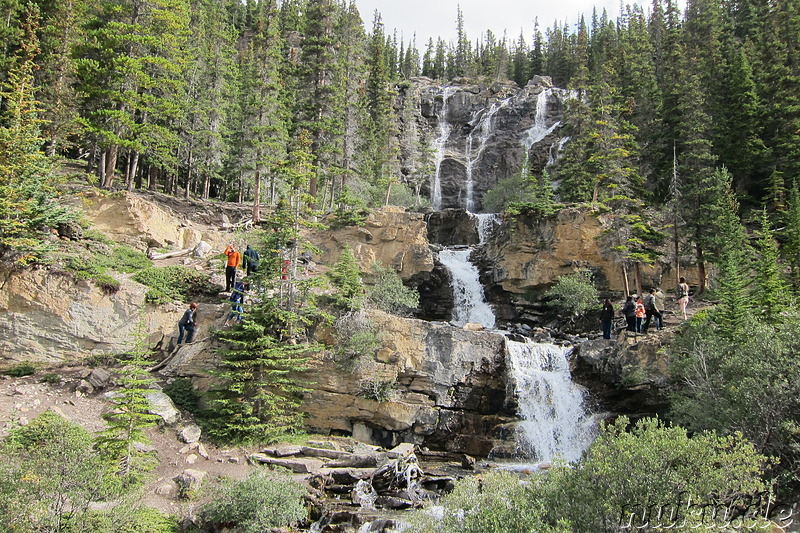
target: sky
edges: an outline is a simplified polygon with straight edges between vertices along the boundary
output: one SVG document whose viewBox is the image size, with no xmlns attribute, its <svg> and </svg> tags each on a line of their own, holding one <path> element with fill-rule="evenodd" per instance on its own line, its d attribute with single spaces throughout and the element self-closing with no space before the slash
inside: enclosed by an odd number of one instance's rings
<svg viewBox="0 0 800 533">
<path fill-rule="evenodd" d="M 457 10 L 461 6 L 467 36 L 473 43 L 490 29 L 499 40 L 506 29 L 509 41 L 515 41 L 522 31 L 527 43 L 532 44 L 533 22 L 537 16 L 542 33 L 558 19 L 562 27 L 565 20 L 571 28 L 576 25 L 581 14 L 585 14 L 588 24 L 595 6 L 599 15 L 605 7 L 610 18 L 614 21 L 619 11 L 620 0 L 355 0 L 366 29 L 371 31 L 374 11 L 378 10 L 381 14 L 386 34 L 390 35 L 395 28 L 400 38 L 401 33 L 405 42 L 409 42 L 416 32 L 417 47 L 422 52 L 430 37 L 435 41 L 439 36 L 448 41 L 455 41 Z M 646 1 L 644 6 L 649 6 L 650 2 Z"/>
</svg>

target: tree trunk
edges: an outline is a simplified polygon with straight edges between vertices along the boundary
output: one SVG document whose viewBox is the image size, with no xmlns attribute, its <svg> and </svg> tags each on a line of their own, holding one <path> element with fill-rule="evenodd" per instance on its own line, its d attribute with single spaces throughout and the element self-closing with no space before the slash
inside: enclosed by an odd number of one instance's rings
<svg viewBox="0 0 800 533">
<path fill-rule="evenodd" d="M 636 262 L 634 265 L 635 280 L 636 284 L 637 293 L 640 297 L 643 295 L 640 263 Z"/>
<path fill-rule="evenodd" d="M 202 197 L 203 200 L 208 200 L 210 195 L 210 175 L 206 174 L 204 178 L 203 184 Z"/>
<path fill-rule="evenodd" d="M 701 246 L 697 244 L 697 251 L 698 273 L 699 277 L 698 284 L 698 288 L 697 295 L 701 294 L 705 291 L 706 287 L 706 278 L 707 274 L 706 269 L 703 250 Z"/>
<path fill-rule="evenodd" d="M 631 295 L 630 294 L 630 290 L 628 278 L 628 273 L 627 266 L 623 261 L 622 265 L 622 269 L 623 285 L 625 296 Z"/>
<path fill-rule="evenodd" d="M 257 225 L 260 221 L 260 211 L 261 179 L 261 175 L 259 171 L 256 171 L 255 175 L 254 192 L 254 199 L 252 209 L 252 223 Z"/>
<path fill-rule="evenodd" d="M 157 191 L 158 168 L 151 164 L 149 168 L 148 178 L 148 182 L 149 190 L 154 192 Z"/>
<path fill-rule="evenodd" d="M 99 183 L 100 187 L 103 187 L 105 182 L 105 169 L 106 153 L 104 149 L 100 155 L 100 159 L 98 165 L 98 171 Z"/>
<path fill-rule="evenodd" d="M 389 204 L 392 185 L 392 183 L 390 179 L 387 186 L 387 188 L 384 201 L 384 206 L 388 206 Z"/>
<path fill-rule="evenodd" d="M 97 154 L 97 146 L 96 142 L 93 142 L 87 159 L 87 163 L 86 170 L 87 174 L 92 174 L 94 170 L 94 165 L 96 160 Z"/>
<path fill-rule="evenodd" d="M 107 189 L 111 187 L 115 176 L 115 172 L 119 151 L 119 145 L 112 145 L 107 153 L 105 164 L 105 176 L 102 187 Z"/>
<path fill-rule="evenodd" d="M 127 190 L 129 191 L 133 190 L 133 186 L 135 177 L 137 173 L 138 167 L 139 155 L 140 155 L 138 151 L 134 150 L 130 161 L 129 168 L 129 173 Z"/>
<path fill-rule="evenodd" d="M 187 173 L 185 186 L 184 199 L 189 201 L 190 197 L 190 191 L 192 184 L 193 160 L 193 150 L 191 147 L 188 152 L 187 169 Z"/>
</svg>

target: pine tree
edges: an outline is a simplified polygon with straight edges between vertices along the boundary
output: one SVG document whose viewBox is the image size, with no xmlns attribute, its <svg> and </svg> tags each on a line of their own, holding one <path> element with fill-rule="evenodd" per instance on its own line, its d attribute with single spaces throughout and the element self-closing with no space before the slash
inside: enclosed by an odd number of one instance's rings
<svg viewBox="0 0 800 533">
<path fill-rule="evenodd" d="M 722 331 L 723 336 L 733 339 L 742 334 L 751 310 L 751 300 L 748 288 L 748 268 L 751 257 L 751 251 L 745 232 L 738 215 L 738 205 L 732 191 L 729 187 L 714 211 L 717 215 L 714 224 L 717 234 L 719 249 L 715 255 L 718 272 L 716 293 L 721 302 L 713 309 L 713 318 Z M 723 170 L 718 174 L 725 174 L 724 179 L 730 184 L 730 176 Z"/>
<path fill-rule="evenodd" d="M 123 369 L 116 371 L 115 381 L 119 388 L 111 399 L 112 410 L 104 416 L 108 426 L 95 440 L 95 447 L 109 458 L 118 462 L 118 474 L 126 487 L 139 481 L 146 470 L 153 465 L 154 459 L 149 453 L 143 452 L 137 444 L 149 444 L 150 440 L 145 432 L 147 428 L 155 426 L 160 417 L 151 413 L 152 405 L 148 397 L 154 390 L 150 387 L 156 382 L 147 369 L 151 365 L 147 359 L 148 351 L 145 345 L 146 339 L 143 320 L 137 327 L 135 346 L 122 359 Z"/>
<path fill-rule="evenodd" d="M 760 219 L 760 229 L 756 246 L 758 254 L 755 269 L 757 273 L 753 300 L 760 314 L 772 322 L 780 318 L 785 308 L 789 293 L 787 285 L 781 276 L 781 267 L 778 261 L 779 253 L 777 243 L 774 238 L 770 220 L 766 209 L 762 209 Z"/>
<path fill-rule="evenodd" d="M 242 55 L 240 101 L 242 122 L 237 135 L 241 159 L 238 163 L 243 173 L 242 177 L 248 177 L 253 182 L 253 222 L 259 222 L 261 218 L 262 182 L 268 175 L 272 180 L 269 185 L 270 202 L 274 200 L 279 185 L 275 181 L 278 167 L 285 160 L 287 143 L 289 139 L 281 73 L 283 43 L 279 31 L 277 6 L 274 0 L 270 0 L 259 5 L 259 10 L 254 16 L 255 25 Z M 239 197 L 243 195 L 244 180 L 240 184 Z"/>
<path fill-rule="evenodd" d="M 786 210 L 783 217 L 784 228 L 781 234 L 783 245 L 780 251 L 783 257 L 790 267 L 791 271 L 791 283 L 795 293 L 800 293 L 800 192 L 796 183 L 789 189 Z"/>
<path fill-rule="evenodd" d="M 38 9 L 31 3 L 22 22 L 23 36 L 20 41 L 20 48 L 7 75 L 8 80 L 0 92 L 0 99 L 4 107 L 0 120 L 0 257 L 7 260 L 12 259 L 24 264 L 40 260 L 51 247 L 45 241 L 42 229 L 72 220 L 75 214 L 53 200 L 57 193 L 50 159 L 40 150 L 44 141 L 41 136 L 39 109 L 34 97 L 34 59 L 38 51 L 38 40 L 36 36 Z"/>
<path fill-rule="evenodd" d="M 359 267 L 349 246 L 345 245 L 339 258 L 327 275 L 331 278 L 333 286 L 337 289 L 336 304 L 348 311 L 354 311 L 360 309 L 363 303 L 364 289 Z"/>
<path fill-rule="evenodd" d="M 298 431 L 302 428 L 303 416 L 299 409 L 301 394 L 307 391 L 299 375 L 304 371 L 309 356 L 315 348 L 305 344 L 295 344 L 279 340 L 272 329 L 277 317 L 272 299 L 267 299 L 250 308 L 242 324 L 231 329 L 219 332 L 219 337 L 228 346 L 221 350 L 221 369 L 213 374 L 224 381 L 225 385 L 209 392 L 210 397 L 208 415 L 205 424 L 210 437 L 223 442 L 246 443 L 266 443 L 273 442 L 284 436 Z"/>
</svg>

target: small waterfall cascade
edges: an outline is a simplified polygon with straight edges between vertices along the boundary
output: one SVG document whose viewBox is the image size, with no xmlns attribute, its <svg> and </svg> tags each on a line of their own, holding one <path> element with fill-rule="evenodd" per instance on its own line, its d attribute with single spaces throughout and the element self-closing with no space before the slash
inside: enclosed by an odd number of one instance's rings
<svg viewBox="0 0 800 533">
<path fill-rule="evenodd" d="M 488 329 L 495 328 L 496 320 L 492 307 L 486 302 L 483 287 L 479 278 L 480 274 L 477 267 L 469 261 L 473 249 L 465 246 L 455 246 L 446 248 L 439 253 L 439 261 L 450 271 L 454 299 L 453 314 L 451 323 L 459 327 L 469 323 L 479 323 Z M 471 214 L 478 232 L 480 245 L 486 242 L 490 233 L 499 222 L 498 216 L 494 214 Z"/>
<path fill-rule="evenodd" d="M 442 89 L 442 97 L 443 101 L 442 106 L 437 116 L 438 121 L 439 135 L 434 142 L 435 164 L 435 172 L 431 190 L 431 199 L 432 205 L 435 210 L 440 210 L 442 203 L 441 176 L 441 166 L 445 156 L 445 150 L 447 142 L 451 134 L 453 127 L 447 120 L 447 107 L 449 98 L 457 91 L 456 87 L 449 86 Z"/>
<path fill-rule="evenodd" d="M 473 216 L 476 220 L 476 225 L 479 238 L 479 245 L 485 244 L 494 228 L 500 224 L 500 219 L 498 215 L 493 213 L 484 213 L 482 214 L 474 214 Z"/>
<path fill-rule="evenodd" d="M 570 462 L 577 461 L 596 436 L 596 425 L 593 417 L 585 408 L 585 391 L 571 380 L 567 358 L 571 348 L 548 344 L 535 343 L 531 341 L 525 343 L 507 340 L 510 378 L 514 384 L 518 400 L 518 414 L 521 420 L 518 427 L 517 442 L 522 452 L 540 462 L 552 460 L 558 457 Z"/>
<path fill-rule="evenodd" d="M 511 97 L 500 101 L 492 103 L 488 110 L 481 115 L 475 128 L 471 131 L 466 140 L 465 158 L 466 164 L 466 181 L 465 185 L 466 189 L 465 206 L 466 210 L 470 212 L 474 210 L 474 180 L 473 175 L 475 165 L 479 162 L 488 141 L 494 131 L 495 127 L 494 123 L 497 113 L 511 101 Z M 476 135 L 477 137 L 477 149 L 473 150 Z"/>
<path fill-rule="evenodd" d="M 548 88 L 539 93 L 537 97 L 537 102 L 536 113 L 533 126 L 525 131 L 521 137 L 521 141 L 524 151 L 522 174 L 525 175 L 529 172 L 529 153 L 533 145 L 541 141 L 560 126 L 561 122 L 556 122 L 549 127 L 546 124 L 548 104 L 549 100 L 554 93 L 554 89 Z"/>
<path fill-rule="evenodd" d="M 479 270 L 468 260 L 472 251 L 469 247 L 460 249 L 449 247 L 439 252 L 439 260 L 450 272 L 452 280 L 454 300 L 453 314 L 451 323 L 457 326 L 463 326 L 468 323 L 481 323 L 487 330 L 495 327 L 495 317 L 493 311 L 485 299 L 482 285 L 479 279 Z"/>
</svg>

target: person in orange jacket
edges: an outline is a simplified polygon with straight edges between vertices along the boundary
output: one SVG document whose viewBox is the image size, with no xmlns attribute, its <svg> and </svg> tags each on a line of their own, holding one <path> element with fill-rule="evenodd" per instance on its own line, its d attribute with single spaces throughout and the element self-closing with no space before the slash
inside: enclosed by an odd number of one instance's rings
<svg viewBox="0 0 800 533">
<path fill-rule="evenodd" d="M 236 281 L 236 269 L 241 265 L 241 255 L 232 244 L 229 244 L 224 251 L 224 254 L 228 257 L 227 261 L 225 274 L 226 280 L 226 292 L 230 292 Z"/>
</svg>

